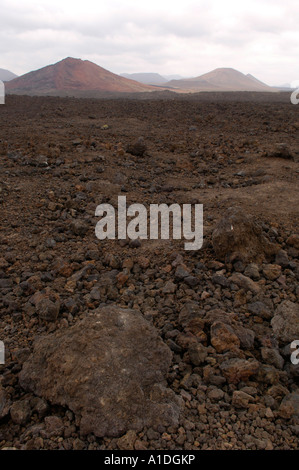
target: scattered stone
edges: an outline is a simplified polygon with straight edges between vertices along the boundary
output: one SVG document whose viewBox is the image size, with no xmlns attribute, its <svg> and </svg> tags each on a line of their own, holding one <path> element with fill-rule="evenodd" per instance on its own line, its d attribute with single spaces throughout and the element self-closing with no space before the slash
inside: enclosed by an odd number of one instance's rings
<svg viewBox="0 0 299 470">
<path fill-rule="evenodd" d="M 224 398 L 224 391 L 220 389 L 212 389 L 212 390 L 208 392 L 208 398 L 213 402 L 217 402 Z"/>
<path fill-rule="evenodd" d="M 287 143 L 278 143 L 276 145 L 275 143 L 274 149 L 266 153 L 267 157 L 281 158 L 290 160 L 294 160 L 294 156 Z"/>
<path fill-rule="evenodd" d="M 232 401 L 233 406 L 234 406 L 237 408 L 248 408 L 249 403 L 253 401 L 254 401 L 253 397 L 247 393 L 243 392 L 245 391 L 238 390 L 233 392 Z"/>
<path fill-rule="evenodd" d="M 70 228 L 73 234 L 77 236 L 84 237 L 88 231 L 89 230 L 89 226 L 87 222 L 84 220 L 83 220 L 76 219 L 71 222 Z"/>
<path fill-rule="evenodd" d="M 129 430 L 124 436 L 120 437 L 117 441 L 117 445 L 120 450 L 134 450 L 134 446 L 137 438 L 137 435 L 135 431 L 133 430 Z"/>
<path fill-rule="evenodd" d="M 12 421 L 17 424 L 22 425 L 26 424 L 29 420 L 31 416 L 31 411 L 30 400 L 28 399 L 24 399 L 17 401 L 12 404 L 10 409 L 10 413 Z"/>
<path fill-rule="evenodd" d="M 136 141 L 132 144 L 128 145 L 126 149 L 126 152 L 132 155 L 142 157 L 145 153 L 147 151 L 147 147 L 142 137 L 139 137 L 137 141 Z"/>
<path fill-rule="evenodd" d="M 230 326 L 220 321 L 216 321 L 216 322 L 212 324 L 210 331 L 211 339 L 211 343 L 218 353 L 222 353 L 228 351 L 235 351 L 239 349 L 240 345 L 240 341 L 238 337 Z"/>
<path fill-rule="evenodd" d="M 11 401 L 9 396 L 5 389 L 2 386 L 0 382 L 0 420 L 6 416 L 7 416 L 10 410 L 11 405 Z"/>
<path fill-rule="evenodd" d="M 233 358 L 234 359 L 229 359 L 223 362 L 220 366 L 221 371 L 229 383 L 234 384 L 238 384 L 239 382 L 248 380 L 251 376 L 256 374 L 259 369 L 259 363 L 255 360 L 247 360 L 243 359 Z"/>
<path fill-rule="evenodd" d="M 264 275 L 268 280 L 273 281 L 278 278 L 281 274 L 281 266 L 277 265 L 269 264 L 265 265 L 264 265 L 262 270 Z"/>
<path fill-rule="evenodd" d="M 299 250 L 299 235 L 297 234 L 292 234 L 286 241 L 286 242 L 288 245 L 293 247 Z"/>
<path fill-rule="evenodd" d="M 56 293 L 52 291 L 48 288 L 35 294 L 31 301 L 35 306 L 37 312 L 40 319 L 47 322 L 52 322 L 57 320 L 59 314 L 61 302 L 60 301 L 60 296 Z"/>
<path fill-rule="evenodd" d="M 246 350 L 254 349 L 254 345 L 255 335 L 254 331 L 248 328 L 243 327 L 243 326 L 238 324 L 234 326 L 234 332 L 239 339 L 240 343 L 240 347 Z"/>
<path fill-rule="evenodd" d="M 255 263 L 250 263 L 245 269 L 243 274 L 248 277 L 249 277 L 255 281 L 260 279 L 260 274 L 258 265 Z"/>
<path fill-rule="evenodd" d="M 261 289 L 259 285 L 251 279 L 241 273 L 234 273 L 229 279 L 230 281 L 245 290 L 253 292 L 254 294 L 258 294 L 259 293 Z"/>
<path fill-rule="evenodd" d="M 272 365 L 278 369 L 283 369 L 284 361 L 283 357 L 282 357 L 277 349 L 264 347 L 265 348 L 261 348 L 261 353 L 263 361 L 267 363 Z"/>
<path fill-rule="evenodd" d="M 279 414 L 282 418 L 289 419 L 293 417 L 299 417 L 299 393 L 297 392 L 292 392 L 284 397 L 280 405 L 278 410 Z"/>
<path fill-rule="evenodd" d="M 260 301 L 250 303 L 247 307 L 249 312 L 266 320 L 268 320 L 272 318 L 274 314 L 274 311 L 271 311 L 271 310 L 264 302 Z"/>
<path fill-rule="evenodd" d="M 287 252 L 284 250 L 279 250 L 275 258 L 275 261 L 276 265 L 279 265 L 285 268 L 288 267 L 290 261 Z"/>
<path fill-rule="evenodd" d="M 178 265 L 175 271 L 175 279 L 180 281 L 183 280 L 189 276 L 190 274 L 189 270 L 183 265 Z"/>
<path fill-rule="evenodd" d="M 43 434 L 44 437 L 49 438 L 53 437 L 54 436 L 60 436 L 63 434 L 64 428 L 63 420 L 58 416 L 47 416 L 44 421 L 46 426 L 46 428 Z"/>
<path fill-rule="evenodd" d="M 200 343 L 198 343 L 189 347 L 188 351 L 190 360 L 191 362 L 194 366 L 198 366 L 205 362 L 206 358 L 207 358 L 208 354 L 207 348 Z"/>
<path fill-rule="evenodd" d="M 172 294 L 176 291 L 177 287 L 172 281 L 168 281 L 163 288 L 162 291 L 165 294 Z"/>
</svg>

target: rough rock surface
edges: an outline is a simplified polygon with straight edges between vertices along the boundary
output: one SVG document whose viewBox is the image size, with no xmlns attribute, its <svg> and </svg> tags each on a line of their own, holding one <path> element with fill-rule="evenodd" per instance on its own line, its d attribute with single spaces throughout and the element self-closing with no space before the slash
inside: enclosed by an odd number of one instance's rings
<svg viewBox="0 0 299 470">
<path fill-rule="evenodd" d="M 165 377 L 171 362 L 172 355 L 170 350 L 157 335 L 156 331 L 142 316 L 138 311 L 109 306 L 97 310 L 70 329 L 64 329 L 36 341 L 33 354 L 25 363 L 19 377 L 22 387 L 31 391 L 55 404 L 66 405 L 80 418 L 80 429 L 83 435 L 93 432 L 96 436 L 118 436 L 130 429 L 140 430 L 146 425 L 173 425 L 177 423 L 179 415 L 180 401 L 172 391 L 165 387 Z"/>
<path fill-rule="evenodd" d="M 299 305 L 287 300 L 281 303 L 277 308 L 274 316 L 271 321 L 271 325 L 273 329 L 275 336 L 283 343 L 289 343 L 299 338 Z"/>
<path fill-rule="evenodd" d="M 265 235 L 262 229 L 254 219 L 248 215 L 240 207 L 231 207 L 226 212 L 213 231 L 212 238 L 213 247 L 218 258 L 222 260 L 228 260 L 232 261 L 239 260 L 245 262 L 260 261 L 275 253 L 276 248 Z"/>
</svg>

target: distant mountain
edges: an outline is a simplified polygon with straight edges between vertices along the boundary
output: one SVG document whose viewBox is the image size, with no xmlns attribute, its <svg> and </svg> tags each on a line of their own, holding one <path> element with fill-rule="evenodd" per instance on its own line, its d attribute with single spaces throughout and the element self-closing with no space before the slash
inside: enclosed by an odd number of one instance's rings
<svg viewBox="0 0 299 470">
<path fill-rule="evenodd" d="M 184 78 L 183 76 L 176 74 L 172 75 L 164 75 L 164 78 L 168 79 L 167 80 L 167 81 L 174 80 L 179 80 Z"/>
<path fill-rule="evenodd" d="M 172 80 L 166 83 L 165 86 L 175 89 L 179 89 L 192 92 L 199 91 L 276 91 L 275 89 L 261 82 L 250 74 L 246 75 L 232 68 L 218 68 L 210 72 L 194 78 L 176 80 Z"/>
<path fill-rule="evenodd" d="M 291 84 L 290 83 L 286 83 L 284 84 L 275 86 L 273 87 L 278 88 L 282 90 L 286 90 L 287 91 L 292 90 Z"/>
<path fill-rule="evenodd" d="M 168 81 L 166 78 L 157 73 L 134 73 L 130 74 L 126 73 L 124 73 L 120 76 L 137 81 L 144 84 L 153 85 L 162 85 Z"/>
<path fill-rule="evenodd" d="M 0 68 L 0 80 L 4 82 L 12 80 L 17 77 L 17 75 L 13 73 L 8 70 Z"/>
<path fill-rule="evenodd" d="M 6 90 L 11 93 L 34 94 L 57 94 L 73 92 L 97 92 L 130 92 L 128 93 L 153 91 L 155 88 L 117 75 L 87 60 L 76 59 L 69 57 L 57 63 L 44 67 L 38 70 L 30 72 L 11 81 L 6 86 Z"/>
<path fill-rule="evenodd" d="M 257 78 L 250 74 L 245 75 L 256 83 L 266 87 L 269 85 L 267 85 L 263 82 L 257 79 Z"/>
</svg>

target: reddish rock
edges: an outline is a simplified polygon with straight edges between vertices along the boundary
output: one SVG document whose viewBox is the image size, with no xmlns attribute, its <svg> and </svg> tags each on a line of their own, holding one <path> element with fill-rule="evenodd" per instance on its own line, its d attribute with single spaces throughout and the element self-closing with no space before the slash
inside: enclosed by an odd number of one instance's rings
<svg viewBox="0 0 299 470">
<path fill-rule="evenodd" d="M 239 349 L 240 345 L 240 341 L 238 337 L 230 326 L 222 322 L 218 321 L 212 324 L 210 332 L 211 336 L 211 343 L 218 353 L 222 353 L 228 351 L 235 351 Z"/>
<path fill-rule="evenodd" d="M 249 379 L 253 375 L 257 373 L 259 369 L 259 363 L 255 360 L 249 360 L 234 358 L 223 362 L 220 366 L 221 371 L 226 378 L 229 383 L 236 384 L 241 381 L 245 381 Z"/>
</svg>

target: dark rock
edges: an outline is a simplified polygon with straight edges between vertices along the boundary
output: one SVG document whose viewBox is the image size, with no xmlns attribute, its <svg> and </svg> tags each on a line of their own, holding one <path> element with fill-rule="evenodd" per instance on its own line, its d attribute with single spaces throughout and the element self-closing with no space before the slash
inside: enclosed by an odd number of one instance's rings
<svg viewBox="0 0 299 470">
<path fill-rule="evenodd" d="M 226 378 L 228 383 L 237 384 L 242 381 L 248 380 L 250 376 L 254 375 L 258 372 L 259 368 L 259 363 L 255 360 L 247 360 L 243 359 L 233 358 L 234 359 L 229 359 L 223 362 L 220 366 L 221 371 Z"/>
<path fill-rule="evenodd" d="M 245 269 L 243 274 L 248 277 L 252 278 L 254 280 L 259 280 L 260 278 L 259 268 L 257 264 L 255 263 L 250 263 Z"/>
<path fill-rule="evenodd" d="M 290 260 L 289 260 L 287 252 L 284 250 L 280 250 L 277 254 L 275 259 L 275 263 L 285 268 L 286 267 L 289 265 Z"/>
<path fill-rule="evenodd" d="M 71 230 L 74 235 L 83 237 L 87 232 L 89 228 L 89 227 L 88 223 L 84 220 L 83 220 L 76 219 L 72 221 L 70 227 Z"/>
<path fill-rule="evenodd" d="M 50 438 L 54 436 L 61 436 L 63 435 L 64 427 L 63 420 L 58 416 L 47 416 L 44 421 L 46 426 L 44 431 L 42 433 L 42 437 L 49 439 Z"/>
<path fill-rule="evenodd" d="M 270 157 L 281 158 L 290 160 L 294 160 L 294 156 L 287 143 L 278 143 L 276 145 L 275 143 L 274 149 L 268 152 L 267 151 L 267 156 Z"/>
<path fill-rule="evenodd" d="M 299 305 L 288 300 L 284 300 L 277 308 L 274 316 L 271 321 L 271 325 L 273 329 L 275 335 L 280 342 L 284 344 L 292 342 L 295 339 L 299 339 Z"/>
<path fill-rule="evenodd" d="M 86 317 L 71 328 L 59 330 L 54 333 L 36 340 L 33 354 L 25 363 L 19 377 L 21 386 L 52 403 L 69 407 L 77 416 L 82 434 L 94 433 L 97 437 L 108 436 L 119 436 L 130 429 L 140 431 L 144 426 L 167 425 L 177 424 L 180 410 L 180 401 L 170 389 L 166 388 L 166 374 L 170 365 L 172 356 L 171 351 L 162 341 L 155 330 L 138 311 L 111 306 L 107 306 Z"/>
<path fill-rule="evenodd" d="M 265 265 L 264 265 L 262 270 L 264 275 L 268 280 L 273 281 L 278 278 L 281 274 L 281 265 L 267 264 Z"/>
<path fill-rule="evenodd" d="M 255 315 L 265 319 L 268 320 L 272 318 L 274 314 L 271 310 L 264 302 L 260 301 L 250 303 L 247 307 L 249 312 Z"/>
<path fill-rule="evenodd" d="M 207 348 L 200 343 L 190 346 L 188 350 L 190 361 L 194 366 L 198 366 L 203 363 L 204 363 L 208 355 L 208 353 Z"/>
<path fill-rule="evenodd" d="M 284 397 L 280 405 L 279 410 L 278 409 L 279 414 L 282 418 L 289 419 L 293 417 L 299 417 L 299 393 L 297 392 L 292 392 Z"/>
<path fill-rule="evenodd" d="M 218 353 L 222 353 L 228 351 L 236 351 L 240 346 L 240 341 L 238 337 L 235 333 L 231 326 L 219 321 L 213 323 L 211 327 L 210 333 L 211 337 L 211 343 Z"/>
<path fill-rule="evenodd" d="M 282 369 L 284 364 L 284 360 L 277 349 L 264 347 L 262 348 L 261 349 L 261 353 L 263 361 L 267 363 L 272 365 L 278 369 Z"/>
<path fill-rule="evenodd" d="M 37 313 L 41 320 L 48 322 L 56 321 L 59 314 L 61 302 L 60 304 L 60 296 L 56 293 L 52 291 L 48 288 L 47 288 L 42 291 L 35 293 L 31 301 L 35 306 Z"/>
<path fill-rule="evenodd" d="M 243 209 L 236 207 L 230 207 L 227 211 L 214 230 L 212 236 L 212 243 L 217 257 L 221 260 L 233 262 L 238 260 L 244 263 L 263 260 L 277 252 L 278 248 L 270 242 L 263 232 L 262 228 L 258 224 L 254 218 L 247 215 Z"/>
<path fill-rule="evenodd" d="M 190 272 L 189 271 L 186 267 L 187 266 L 182 265 L 178 265 L 175 271 L 175 279 L 181 281 L 179 280 L 183 280 L 189 276 L 190 276 Z"/>
<path fill-rule="evenodd" d="M 254 294 L 258 294 L 259 293 L 261 289 L 259 285 L 250 278 L 240 273 L 234 273 L 229 279 L 230 281 L 246 291 L 250 291 Z"/>
<path fill-rule="evenodd" d="M 126 149 L 126 152 L 132 155 L 142 157 L 146 151 L 147 149 L 147 147 L 142 137 L 139 137 L 137 141 L 133 143 L 128 145 Z"/>
<path fill-rule="evenodd" d="M 9 395 L 6 391 L 2 386 L 0 382 L 0 420 L 6 416 L 7 416 L 10 410 L 11 405 L 11 401 Z"/>
<path fill-rule="evenodd" d="M 184 327 L 186 327 L 192 320 L 203 317 L 205 312 L 199 307 L 198 303 L 194 302 L 195 301 L 191 301 L 186 303 L 185 304 L 180 311 L 178 320 L 180 324 Z"/>
<path fill-rule="evenodd" d="M 233 392 L 232 401 L 232 405 L 236 407 L 237 408 L 248 408 L 249 403 L 253 401 L 254 401 L 253 397 L 244 391 L 239 390 Z"/>
<path fill-rule="evenodd" d="M 246 328 L 241 325 L 237 325 L 235 326 L 234 327 L 234 333 L 236 334 L 240 341 L 240 345 L 242 349 L 248 350 L 253 349 L 254 345 L 255 335 L 254 331 L 248 328 Z"/>
<path fill-rule="evenodd" d="M 14 423 L 22 425 L 26 424 L 29 420 L 31 416 L 31 411 L 30 400 L 28 399 L 23 399 L 13 403 L 11 406 L 10 411 L 11 418 Z"/>
<path fill-rule="evenodd" d="M 222 275 L 216 274 L 212 276 L 212 282 L 215 284 L 217 284 L 223 287 L 228 287 L 229 283 L 228 279 L 224 276 Z"/>
</svg>

